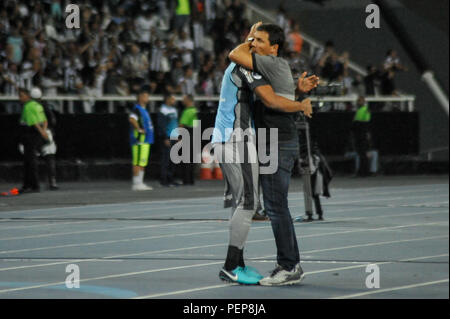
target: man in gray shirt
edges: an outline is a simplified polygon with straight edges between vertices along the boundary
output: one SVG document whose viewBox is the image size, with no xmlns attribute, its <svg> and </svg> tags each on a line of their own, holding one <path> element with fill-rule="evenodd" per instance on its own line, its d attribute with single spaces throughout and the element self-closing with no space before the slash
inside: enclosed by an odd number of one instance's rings
<svg viewBox="0 0 450 319">
<path fill-rule="evenodd" d="M 271 152 L 278 152 L 278 167 L 276 172 L 272 174 L 261 174 L 260 179 L 263 193 L 264 207 L 271 221 L 277 248 L 277 266 L 269 276 L 260 280 L 259 284 L 269 286 L 288 285 L 298 283 L 303 279 L 304 273 L 300 265 L 300 256 L 294 227 L 288 205 L 288 192 L 292 170 L 299 155 L 298 137 L 293 114 L 281 112 L 259 106 L 260 102 L 256 100 L 254 107 L 255 125 L 258 130 L 258 147 L 264 146 Z M 229 56 L 232 61 L 260 74 L 271 84 L 276 94 L 294 100 L 296 88 L 288 62 L 278 56 L 285 41 L 283 29 L 272 24 L 259 24 L 252 38 L 232 51 Z M 296 87 L 302 92 L 306 92 L 317 86 L 319 80 L 316 76 L 306 77 L 306 73 L 303 73 Z M 271 143 L 270 128 L 277 128 L 279 138 Z M 264 168 L 264 163 L 259 164 Z"/>
</svg>

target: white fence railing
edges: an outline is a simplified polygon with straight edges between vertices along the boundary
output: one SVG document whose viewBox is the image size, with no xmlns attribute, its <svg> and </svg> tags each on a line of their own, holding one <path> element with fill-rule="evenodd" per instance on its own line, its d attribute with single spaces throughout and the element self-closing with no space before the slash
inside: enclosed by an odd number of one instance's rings
<svg viewBox="0 0 450 319">
<path fill-rule="evenodd" d="M 52 102 L 67 102 L 67 107 L 68 113 L 75 113 L 75 109 L 74 102 L 89 102 L 91 103 L 99 101 L 108 102 L 108 112 L 111 113 L 115 112 L 114 102 L 136 102 L 136 96 L 117 96 L 107 95 L 100 97 L 96 97 L 80 95 L 59 95 L 57 96 L 43 96 L 42 100 Z M 407 112 L 413 112 L 415 109 L 415 96 L 411 95 L 404 95 L 400 96 L 366 96 L 365 98 L 367 102 L 374 102 L 397 103 L 400 110 Z M 321 103 L 356 103 L 358 96 L 354 95 L 347 96 L 313 96 L 309 97 L 312 102 Z M 220 98 L 219 96 L 195 96 L 195 102 L 214 102 L 218 103 Z M 5 102 L 18 101 L 18 96 L 0 96 L 0 103 Z M 150 102 L 160 102 L 163 100 L 163 96 L 159 95 L 154 95 L 150 97 Z M 175 95 L 176 100 L 179 101 L 183 98 L 181 95 Z M 155 112 L 156 110 L 153 104 L 153 108 L 149 108 L 151 112 Z"/>
</svg>

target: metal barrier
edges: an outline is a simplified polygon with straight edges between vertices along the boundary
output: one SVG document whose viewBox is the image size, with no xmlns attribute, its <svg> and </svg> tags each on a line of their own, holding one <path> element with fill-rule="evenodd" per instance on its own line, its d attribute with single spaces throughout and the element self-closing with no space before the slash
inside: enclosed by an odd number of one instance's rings
<svg viewBox="0 0 450 319">
<path fill-rule="evenodd" d="M 57 96 L 43 96 L 42 100 L 47 101 L 68 101 L 68 113 L 74 113 L 74 102 L 94 102 L 101 101 L 108 102 L 108 113 L 114 113 L 114 102 L 136 102 L 136 96 L 117 96 L 107 95 L 100 97 L 96 97 L 80 95 L 59 95 Z M 415 95 L 403 95 L 401 96 L 366 96 L 365 98 L 367 102 L 389 102 L 398 103 L 400 111 L 413 112 L 415 109 Z M 321 103 L 356 103 L 358 96 L 356 95 L 351 95 L 347 96 L 311 96 L 310 98 L 312 102 Z M 195 96 L 195 102 L 219 102 L 220 98 L 219 96 Z M 17 96 L 0 96 L 0 103 L 3 101 L 19 101 Z M 163 96 L 159 95 L 150 96 L 150 102 L 159 102 L 163 100 Z M 179 101 L 184 97 L 180 95 L 175 95 L 176 100 Z M 155 107 L 149 111 L 156 112 Z"/>
</svg>

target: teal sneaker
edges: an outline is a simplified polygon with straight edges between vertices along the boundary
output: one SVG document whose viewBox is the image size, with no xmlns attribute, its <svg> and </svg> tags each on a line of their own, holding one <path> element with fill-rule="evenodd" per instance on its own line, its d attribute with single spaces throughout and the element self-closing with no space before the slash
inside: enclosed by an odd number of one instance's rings
<svg viewBox="0 0 450 319">
<path fill-rule="evenodd" d="M 244 268 L 244 272 L 249 276 L 257 278 L 262 279 L 263 277 L 256 268 L 249 266 L 245 266 Z"/>
<path fill-rule="evenodd" d="M 260 282 L 259 281 L 261 278 L 248 274 L 242 267 L 238 266 L 232 271 L 228 271 L 224 269 L 221 270 L 219 274 L 219 278 L 222 280 L 227 282 L 243 284 L 248 285 L 256 285 Z"/>
</svg>

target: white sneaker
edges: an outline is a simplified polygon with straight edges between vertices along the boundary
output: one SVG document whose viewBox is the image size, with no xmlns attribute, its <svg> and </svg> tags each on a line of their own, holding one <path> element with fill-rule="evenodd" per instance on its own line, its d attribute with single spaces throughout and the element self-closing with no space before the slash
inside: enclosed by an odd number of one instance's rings
<svg viewBox="0 0 450 319">
<path fill-rule="evenodd" d="M 300 265 L 301 264 L 297 264 L 293 270 L 289 271 L 285 270 L 282 266 L 278 265 L 272 272 L 270 276 L 264 278 L 259 281 L 259 284 L 263 286 L 279 286 L 296 284 L 301 282 L 305 275 Z"/>
<path fill-rule="evenodd" d="M 132 190 L 135 191 L 148 191 L 153 189 L 152 187 L 145 184 L 136 184 L 132 185 Z"/>
</svg>

